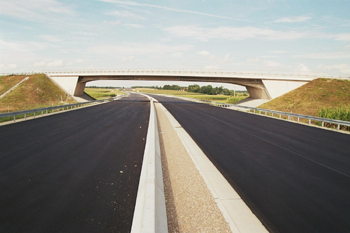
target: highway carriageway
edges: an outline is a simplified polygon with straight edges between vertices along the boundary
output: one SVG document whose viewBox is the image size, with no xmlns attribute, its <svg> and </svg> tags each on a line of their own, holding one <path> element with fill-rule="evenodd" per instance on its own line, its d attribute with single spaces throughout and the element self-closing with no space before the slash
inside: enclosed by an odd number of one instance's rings
<svg viewBox="0 0 350 233">
<path fill-rule="evenodd" d="M 141 96 L 131 95 L 131 97 L 93 107 L 0 127 L 0 232 L 129 232 L 131 227 L 147 131 L 150 107 L 148 99 Z M 339 232 L 350 231 L 350 201 L 348 197 L 350 192 L 350 136 L 325 130 L 241 112 L 166 97 L 154 96 L 164 105 L 190 135 L 268 229 L 273 232 Z"/>
<path fill-rule="evenodd" d="M 132 94 L 130 97 L 126 97 L 121 100 L 77 110 L 0 127 L 0 232 L 129 232 L 131 228 L 144 151 L 150 111 L 150 102 L 146 97 Z"/>
<path fill-rule="evenodd" d="M 350 232 L 350 135 L 256 115 L 167 97 L 152 95 L 172 114 L 239 194 L 269 231 L 274 232 Z"/>
</svg>

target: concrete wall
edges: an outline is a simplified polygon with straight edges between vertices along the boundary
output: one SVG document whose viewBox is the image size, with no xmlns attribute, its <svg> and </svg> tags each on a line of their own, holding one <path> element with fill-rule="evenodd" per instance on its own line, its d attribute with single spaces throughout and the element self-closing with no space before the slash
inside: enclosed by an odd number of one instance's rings
<svg viewBox="0 0 350 233">
<path fill-rule="evenodd" d="M 76 91 L 77 84 L 78 82 L 79 76 L 70 76 L 62 77 L 54 76 L 50 76 L 51 79 L 55 82 L 63 89 L 69 94 L 74 96 Z M 84 87 L 85 89 L 85 84 Z"/>
<path fill-rule="evenodd" d="M 270 96 L 270 99 L 273 99 L 278 97 L 295 89 L 307 83 L 306 81 L 293 81 L 273 80 L 262 80 Z"/>
</svg>

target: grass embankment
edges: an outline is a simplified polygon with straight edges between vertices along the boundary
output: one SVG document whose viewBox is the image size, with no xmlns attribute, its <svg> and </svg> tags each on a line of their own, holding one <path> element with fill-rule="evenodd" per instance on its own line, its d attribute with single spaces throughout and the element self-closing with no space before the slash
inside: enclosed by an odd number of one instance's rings
<svg viewBox="0 0 350 233">
<path fill-rule="evenodd" d="M 177 96 L 181 97 L 194 98 L 194 99 L 212 101 L 226 103 L 234 103 L 246 98 L 248 97 L 241 93 L 237 93 L 236 97 L 224 95 L 209 95 L 198 93 L 184 91 L 168 90 L 162 90 L 146 88 L 137 88 L 136 91 L 152 94 L 160 94 Z"/>
<path fill-rule="evenodd" d="M 43 74 L 33 74 L 35 75 L 19 76 L 14 76 L 0 77 L 0 84 L 3 91 L 4 92 L 11 88 L 19 82 L 26 77 L 30 77 L 29 79 L 21 84 L 14 90 L 0 100 L 0 112 L 11 112 L 30 109 L 40 108 L 61 105 L 65 104 L 74 103 L 76 102 L 70 97 L 55 84 L 47 77 Z"/>
<path fill-rule="evenodd" d="M 25 78 L 29 76 L 0 76 L 0 95 L 4 94 L 4 93 L 10 89 Z"/>
<path fill-rule="evenodd" d="M 336 114 L 334 113 L 326 115 L 326 112 L 337 112 L 341 108 L 346 109 L 350 109 L 350 80 L 327 79 L 321 78 L 308 83 L 297 89 L 259 106 L 259 108 L 281 111 L 314 116 L 320 116 L 330 118 Z M 323 109 L 324 114 L 317 114 Z M 334 111 L 330 109 L 335 109 Z"/>
<path fill-rule="evenodd" d="M 118 95 L 124 95 L 125 93 L 117 89 L 99 88 L 92 88 L 87 87 L 84 91 L 85 92 L 92 97 L 98 100 L 103 99 L 114 97 Z"/>
</svg>

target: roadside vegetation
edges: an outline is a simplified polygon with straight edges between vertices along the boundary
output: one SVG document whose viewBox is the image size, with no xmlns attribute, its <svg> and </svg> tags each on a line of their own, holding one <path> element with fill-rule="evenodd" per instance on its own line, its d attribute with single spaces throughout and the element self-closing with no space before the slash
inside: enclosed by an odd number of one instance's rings
<svg viewBox="0 0 350 233">
<path fill-rule="evenodd" d="M 236 91 L 234 94 L 234 91 L 229 91 L 229 95 L 219 94 L 204 94 L 199 92 L 195 92 L 187 91 L 189 89 L 185 88 L 182 88 L 178 90 L 168 89 L 166 84 L 163 88 L 136 88 L 135 91 L 151 94 L 159 94 L 176 96 L 190 98 L 201 100 L 210 101 L 212 101 L 224 103 L 235 103 L 248 97 L 249 96 L 247 92 Z M 217 89 L 215 90 L 219 90 L 221 89 Z"/>
<path fill-rule="evenodd" d="M 350 121 L 349 117 L 350 103 L 350 80 L 329 79 L 319 78 L 301 87 L 286 94 L 259 106 L 259 108 L 281 111 L 313 116 L 318 116 L 333 119 L 346 120 Z"/>
<path fill-rule="evenodd" d="M 330 119 L 334 119 L 346 121 L 350 121 L 350 105 L 346 106 L 343 106 L 335 108 L 336 107 L 322 108 L 322 109 L 318 111 L 318 116 L 321 117 Z"/>
<path fill-rule="evenodd" d="M 126 94 L 118 89 L 117 89 L 110 87 L 86 87 L 84 91 L 86 93 L 92 97 L 93 98 L 98 100 L 103 99 L 114 97 L 121 95 L 122 95 Z"/>
<path fill-rule="evenodd" d="M 35 75 L 17 76 L 12 76 L 0 77 L 0 93 L 4 93 L 26 77 L 30 77 L 29 79 L 21 84 L 14 90 L 0 100 L 0 112 L 11 112 L 24 110 L 31 109 L 68 104 L 76 102 L 55 84 L 44 74 L 33 74 Z"/>
</svg>

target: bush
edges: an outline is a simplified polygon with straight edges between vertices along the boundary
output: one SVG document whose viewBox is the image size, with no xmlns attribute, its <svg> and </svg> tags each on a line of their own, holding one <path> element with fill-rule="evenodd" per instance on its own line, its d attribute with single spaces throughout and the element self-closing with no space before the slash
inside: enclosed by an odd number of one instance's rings
<svg viewBox="0 0 350 233">
<path fill-rule="evenodd" d="M 318 116 L 321 117 L 330 119 L 334 119 L 346 121 L 350 121 L 350 106 L 343 106 L 336 108 L 332 107 L 328 108 L 322 108 L 322 109 L 318 111 Z"/>
<path fill-rule="evenodd" d="M 226 101 L 228 103 L 229 103 L 233 104 L 238 102 L 244 99 L 245 99 L 245 97 L 239 96 L 233 97 L 235 96 L 231 96 L 227 98 Z"/>
</svg>

